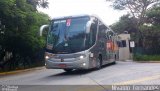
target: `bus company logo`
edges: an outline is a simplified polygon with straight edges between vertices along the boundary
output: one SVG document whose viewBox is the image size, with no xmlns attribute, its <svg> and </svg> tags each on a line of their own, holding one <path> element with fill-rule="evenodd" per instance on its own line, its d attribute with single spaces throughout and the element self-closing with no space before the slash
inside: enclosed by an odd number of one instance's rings
<svg viewBox="0 0 160 91">
<path fill-rule="evenodd" d="M 71 19 L 67 19 L 66 26 L 70 26 L 71 22 Z"/>
</svg>

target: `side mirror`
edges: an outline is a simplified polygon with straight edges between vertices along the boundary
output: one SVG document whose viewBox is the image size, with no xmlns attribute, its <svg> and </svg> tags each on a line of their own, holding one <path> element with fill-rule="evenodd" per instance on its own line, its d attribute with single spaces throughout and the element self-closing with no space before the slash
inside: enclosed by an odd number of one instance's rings
<svg viewBox="0 0 160 91">
<path fill-rule="evenodd" d="M 86 25 L 86 34 L 90 33 L 90 26 L 91 28 L 92 21 L 88 21 Z"/>
<path fill-rule="evenodd" d="M 43 30 L 48 27 L 50 26 L 48 25 L 42 25 L 40 28 L 40 30 L 39 35 L 42 36 Z"/>
</svg>

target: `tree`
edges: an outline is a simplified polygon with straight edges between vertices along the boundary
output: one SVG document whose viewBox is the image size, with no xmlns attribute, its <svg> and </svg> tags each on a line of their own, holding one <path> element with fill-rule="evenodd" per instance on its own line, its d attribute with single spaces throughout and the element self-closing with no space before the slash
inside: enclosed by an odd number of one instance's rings
<svg viewBox="0 0 160 91">
<path fill-rule="evenodd" d="M 145 16 L 146 14 L 146 21 L 144 21 L 144 24 L 140 26 L 140 30 L 143 34 L 144 38 L 143 42 L 144 48 L 145 50 L 149 50 L 151 50 L 147 52 L 147 51 L 146 52 L 146 53 L 151 54 L 160 54 L 160 38 L 159 40 L 160 36 L 160 29 L 159 31 L 160 27 L 160 6 L 156 7 L 158 6 L 156 6 L 151 8 L 146 12 Z"/>
<path fill-rule="evenodd" d="M 148 10 L 149 8 L 155 5 L 159 4 L 160 0 L 105 0 L 108 1 L 112 1 L 113 3 L 113 5 L 112 5 L 114 9 L 122 10 L 126 10 L 129 11 L 129 14 L 136 19 L 137 19 L 137 22 L 135 22 L 136 26 L 135 27 L 137 31 L 136 34 L 137 35 L 134 37 L 138 38 L 134 41 L 137 43 L 137 46 L 143 47 L 142 40 L 143 42 L 143 37 L 144 37 L 142 32 L 141 32 L 139 28 L 140 28 L 141 25 L 143 25 L 146 18 L 144 17 L 146 17 L 145 14 Z"/>
<path fill-rule="evenodd" d="M 155 4 L 158 4 L 160 1 L 160 0 L 105 0 L 108 1 L 112 1 L 113 3 L 113 5 L 111 5 L 115 8 L 114 9 L 122 10 L 126 10 L 130 12 L 128 13 L 133 16 L 131 17 L 138 18 L 137 24 L 139 25 L 143 23 L 145 16 L 145 14 L 149 7 Z"/>
<path fill-rule="evenodd" d="M 39 37 L 38 34 L 39 27 L 43 24 L 49 23 L 48 22 L 49 17 L 45 14 L 39 12 L 35 9 L 35 5 L 34 5 L 30 3 L 26 0 L 0 0 L 0 12 L 1 12 L 0 16 L 0 20 L 2 25 L 5 25 L 4 37 L 1 41 L 0 44 L 5 52 L 5 55 L 3 56 L 8 56 L 6 55 L 8 52 L 11 56 L 6 60 L 0 60 L 1 61 L 3 61 L 8 62 L 7 67 L 7 68 L 11 68 L 14 69 L 18 66 L 22 64 L 25 66 L 25 64 L 27 64 L 32 63 L 32 64 L 36 63 L 37 57 L 37 56 L 42 49 L 43 49 L 44 43 L 44 39 Z M 0 53 L 1 56 L 3 54 L 1 53 Z M 0 63 L 4 63 L 5 62 L 0 62 Z M 34 0 L 36 1 L 38 0 Z"/>
<path fill-rule="evenodd" d="M 27 3 L 31 4 L 34 8 L 36 10 L 37 10 L 37 6 L 45 8 L 47 8 L 49 3 L 48 4 L 48 0 L 27 0 Z"/>
<path fill-rule="evenodd" d="M 134 33 L 138 30 L 136 30 L 136 25 L 135 25 L 137 21 L 138 20 L 133 17 L 130 17 L 130 15 L 122 15 L 124 16 L 120 17 L 119 21 L 111 25 L 111 27 L 115 32 L 120 33 L 124 33 L 126 31 L 129 33 Z"/>
<path fill-rule="evenodd" d="M 160 16 L 159 18 L 160 14 L 160 6 L 156 7 L 156 6 L 152 8 L 146 12 L 146 19 L 145 23 L 149 23 L 156 26 L 159 26 L 160 22 Z"/>
</svg>

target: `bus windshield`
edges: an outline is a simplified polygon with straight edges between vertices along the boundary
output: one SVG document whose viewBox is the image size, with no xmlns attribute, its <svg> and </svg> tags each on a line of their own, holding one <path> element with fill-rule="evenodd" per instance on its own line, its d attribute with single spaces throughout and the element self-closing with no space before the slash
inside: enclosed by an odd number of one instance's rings
<svg viewBox="0 0 160 91">
<path fill-rule="evenodd" d="M 48 33 L 47 40 L 47 45 L 51 45 L 53 46 L 52 48 L 52 52 L 55 53 L 73 53 L 85 50 L 85 38 L 86 24 L 88 20 L 89 22 L 89 17 L 81 17 L 77 18 L 63 19 L 54 20 L 52 21 L 50 29 Z"/>
</svg>

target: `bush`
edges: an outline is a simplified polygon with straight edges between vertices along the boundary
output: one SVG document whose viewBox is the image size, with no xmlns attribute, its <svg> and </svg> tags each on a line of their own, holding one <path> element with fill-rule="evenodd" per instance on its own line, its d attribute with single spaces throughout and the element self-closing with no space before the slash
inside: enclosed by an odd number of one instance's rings
<svg viewBox="0 0 160 91">
<path fill-rule="evenodd" d="M 160 55 L 145 55 L 137 54 L 135 55 L 134 55 L 133 59 L 136 61 L 160 61 Z"/>
</svg>

